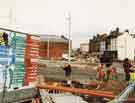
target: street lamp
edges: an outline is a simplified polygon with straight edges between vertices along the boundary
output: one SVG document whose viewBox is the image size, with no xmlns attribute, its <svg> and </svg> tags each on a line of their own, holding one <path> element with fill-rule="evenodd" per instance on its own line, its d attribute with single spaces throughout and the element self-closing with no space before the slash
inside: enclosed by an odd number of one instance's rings
<svg viewBox="0 0 135 103">
<path fill-rule="evenodd" d="M 49 38 L 50 39 L 48 34 L 47 46 L 47 56 L 48 60 L 50 56 L 49 57 L 50 53 L 49 54 L 50 50 L 49 51 L 50 47 L 50 43 L 49 45 L 50 42 Z"/>
<path fill-rule="evenodd" d="M 69 11 L 66 18 L 68 25 L 68 33 L 67 31 L 68 37 L 68 62 L 70 65 L 71 57 L 70 59 L 71 55 L 71 15 Z"/>
</svg>

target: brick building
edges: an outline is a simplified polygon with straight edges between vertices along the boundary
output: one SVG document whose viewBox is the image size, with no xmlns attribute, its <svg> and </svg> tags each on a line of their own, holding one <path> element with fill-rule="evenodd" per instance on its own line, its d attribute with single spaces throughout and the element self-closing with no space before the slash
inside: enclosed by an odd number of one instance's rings
<svg viewBox="0 0 135 103">
<path fill-rule="evenodd" d="M 63 36 L 49 35 L 44 35 L 40 36 L 41 38 L 40 54 L 41 59 L 42 58 L 55 59 L 61 59 L 63 54 L 68 54 L 68 39 Z"/>
<path fill-rule="evenodd" d="M 100 43 L 103 39 L 103 35 L 96 34 L 98 35 L 94 36 L 92 37 L 94 38 L 90 39 L 89 44 L 89 53 L 95 53 L 93 54 L 98 55 L 100 52 L 100 46 L 101 44 Z"/>
</svg>

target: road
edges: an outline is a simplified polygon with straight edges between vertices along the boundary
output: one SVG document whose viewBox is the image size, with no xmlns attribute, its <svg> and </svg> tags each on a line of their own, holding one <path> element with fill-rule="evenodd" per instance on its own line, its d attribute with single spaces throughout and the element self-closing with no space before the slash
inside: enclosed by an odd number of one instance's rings
<svg viewBox="0 0 135 103">
<path fill-rule="evenodd" d="M 96 78 L 96 73 L 95 68 L 97 67 L 97 63 L 96 65 L 90 64 L 92 65 L 84 64 L 73 63 L 71 64 L 72 66 L 72 75 L 71 73 L 72 80 L 77 80 L 82 82 L 86 82 L 92 80 Z M 64 64 L 64 62 L 53 62 L 45 61 L 44 63 L 48 66 L 46 67 L 40 67 L 38 73 L 41 75 L 43 75 L 48 78 L 59 80 L 64 80 L 65 76 L 64 75 L 64 70 L 62 68 Z M 124 74 L 122 67 L 122 64 L 116 63 L 112 64 L 116 67 L 117 67 L 118 74 L 118 78 L 119 80 L 123 80 L 124 78 L 123 74 Z"/>
</svg>

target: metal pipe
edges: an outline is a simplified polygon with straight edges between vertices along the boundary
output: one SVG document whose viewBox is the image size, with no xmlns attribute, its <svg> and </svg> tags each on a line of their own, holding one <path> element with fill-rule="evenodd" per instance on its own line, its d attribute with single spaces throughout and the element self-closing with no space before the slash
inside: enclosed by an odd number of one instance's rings
<svg viewBox="0 0 135 103">
<path fill-rule="evenodd" d="M 38 85 L 37 88 L 42 89 L 56 90 L 62 91 L 65 92 L 75 93 L 80 94 L 92 96 L 102 97 L 113 98 L 116 96 L 111 92 L 105 91 L 98 91 L 85 89 L 77 88 L 64 87 L 60 86 L 56 86 L 42 85 Z"/>
</svg>

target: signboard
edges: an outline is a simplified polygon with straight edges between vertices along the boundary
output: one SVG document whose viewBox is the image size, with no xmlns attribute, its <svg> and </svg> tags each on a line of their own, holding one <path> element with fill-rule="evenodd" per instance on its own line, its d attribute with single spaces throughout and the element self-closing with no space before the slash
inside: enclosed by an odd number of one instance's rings
<svg viewBox="0 0 135 103">
<path fill-rule="evenodd" d="M 39 56 L 40 38 L 35 36 L 33 36 L 26 34 L 21 33 L 11 32 L 4 30 L 6 31 L 2 30 L 4 31 L 0 32 L 0 69 L 0 90 L 1 90 L 4 84 L 5 78 L 7 78 L 6 81 L 6 87 L 9 88 L 21 87 L 24 86 L 24 82 L 25 82 L 27 86 L 30 82 L 34 82 L 36 79 L 37 75 L 37 71 L 38 65 L 37 63 Z M 33 66 L 34 64 L 34 68 Z"/>
<path fill-rule="evenodd" d="M 6 83 L 6 87 L 9 88 L 20 87 L 24 85 L 25 68 L 24 62 L 25 60 L 24 56 L 25 54 L 25 35 L 23 34 L 18 34 L 14 32 L 9 32 L 3 31 L 5 32 L 0 32 L 0 65 L 2 65 L 1 69 L 0 67 L 0 71 L 1 75 L 0 73 L 1 79 L 0 78 L 1 87 L 4 82 L 4 80 L 2 80 L 6 77 L 7 78 Z M 22 49 L 17 49 L 20 48 Z M 6 71 L 6 75 L 5 73 Z M 17 35 L 19 36 L 16 36 Z"/>
</svg>

